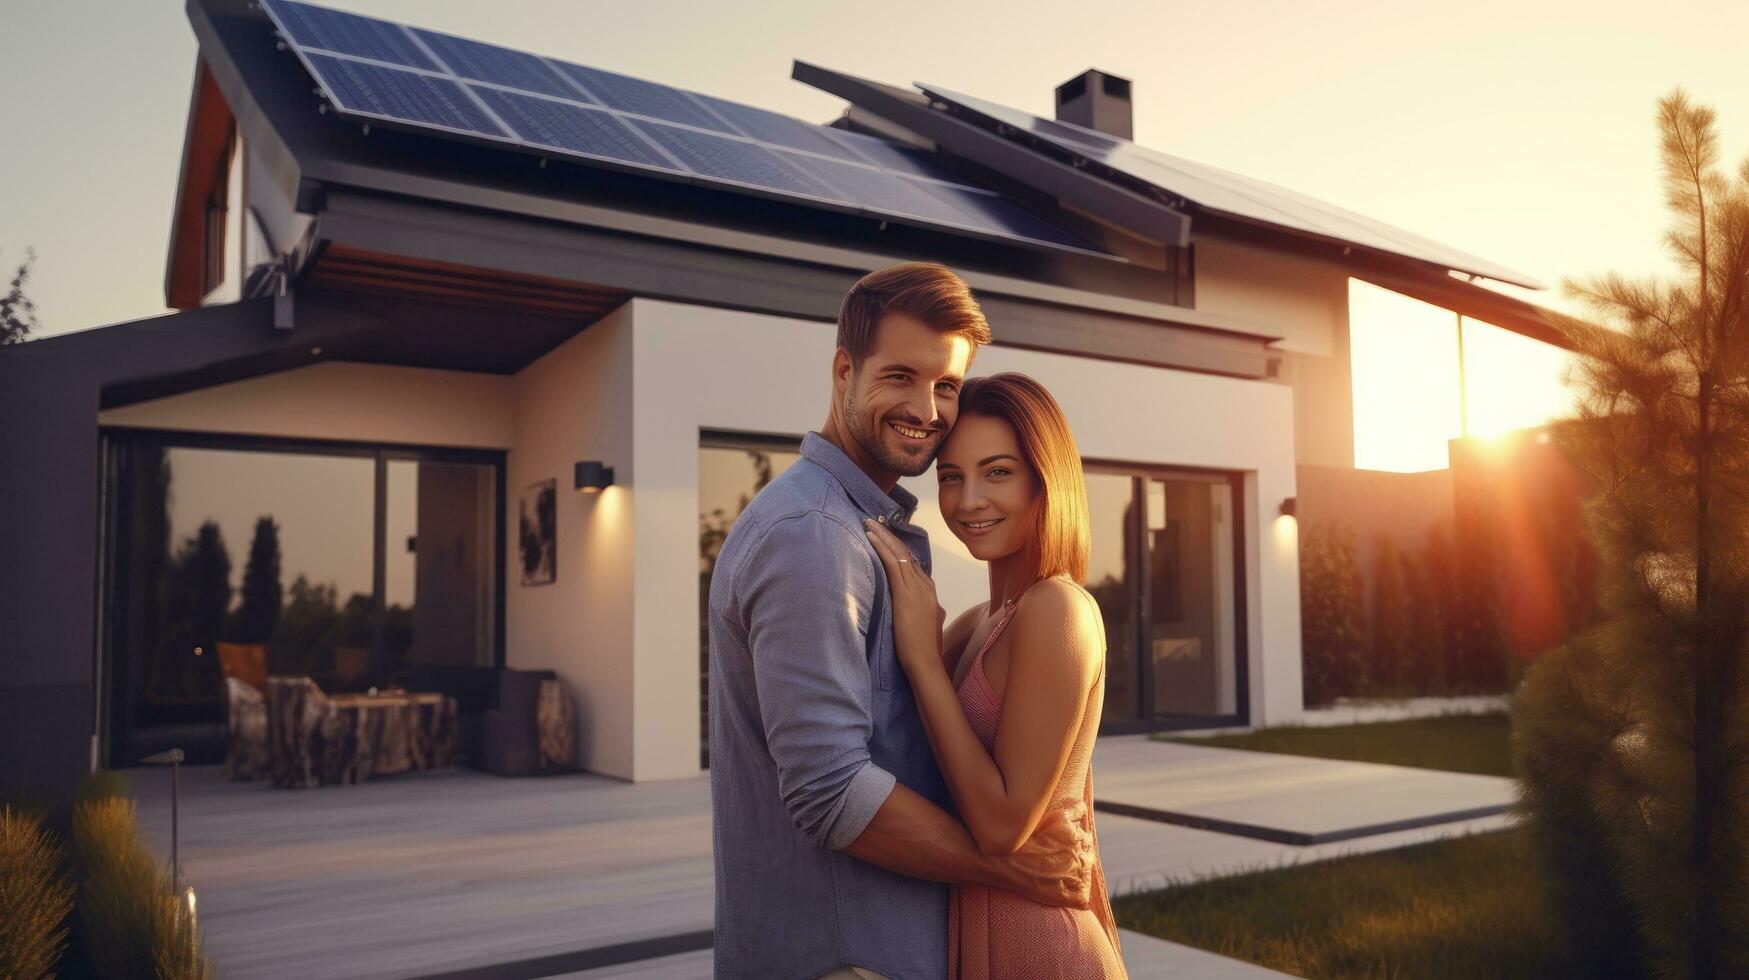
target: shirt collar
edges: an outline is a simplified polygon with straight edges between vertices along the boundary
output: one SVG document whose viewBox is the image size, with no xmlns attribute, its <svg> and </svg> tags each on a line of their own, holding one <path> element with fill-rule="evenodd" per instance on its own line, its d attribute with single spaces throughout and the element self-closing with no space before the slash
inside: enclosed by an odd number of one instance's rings
<svg viewBox="0 0 1749 980">
<path fill-rule="evenodd" d="M 918 503 L 917 498 L 895 482 L 891 492 L 885 492 L 836 445 L 813 430 L 804 435 L 801 447 L 801 455 L 826 469 L 844 488 L 860 509 L 869 516 L 885 517 L 887 523 L 908 522 Z"/>
</svg>

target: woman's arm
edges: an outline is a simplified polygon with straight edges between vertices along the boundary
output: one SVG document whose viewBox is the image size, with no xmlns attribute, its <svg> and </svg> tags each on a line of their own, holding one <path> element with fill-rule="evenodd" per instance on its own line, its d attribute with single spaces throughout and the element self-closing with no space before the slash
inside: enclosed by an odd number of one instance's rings
<svg viewBox="0 0 1749 980">
<path fill-rule="evenodd" d="M 1039 583 L 1026 594 L 1010 628 L 1010 666 L 993 758 L 970 727 L 942 661 L 936 623 L 940 622 L 933 584 L 914 562 L 900 563 L 897 559 L 910 556 L 902 543 L 876 524 L 869 534 L 886 566 L 894 597 L 895 641 L 932 747 L 960 813 L 981 850 L 992 855 L 1013 854 L 1027 840 L 1043 815 L 1072 750 L 1091 685 L 1099 670 L 1098 627 L 1085 600 L 1071 584 L 1052 580 Z"/>
</svg>

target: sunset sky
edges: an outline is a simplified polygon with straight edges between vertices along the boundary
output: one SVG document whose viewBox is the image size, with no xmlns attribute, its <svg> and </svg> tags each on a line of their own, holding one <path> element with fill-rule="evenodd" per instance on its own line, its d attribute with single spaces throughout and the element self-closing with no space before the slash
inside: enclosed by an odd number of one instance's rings
<svg viewBox="0 0 1749 980">
<path fill-rule="evenodd" d="M 825 122 L 840 112 L 841 101 L 788 78 L 792 57 L 899 84 L 929 82 L 1049 116 L 1053 86 L 1093 66 L 1134 80 L 1137 141 L 1167 152 L 1275 182 L 1532 274 L 1552 290 L 1513 294 L 1561 308 L 1560 277 L 1613 269 L 1639 274 L 1668 268 L 1657 243 L 1664 227 L 1653 116 L 1655 100 L 1677 83 L 1719 111 L 1727 170 L 1749 150 L 1749 3 L 1469 3 L 1460 7 L 1377 2 L 1111 3 L 1078 6 L 1055 2 L 713 3 L 654 0 L 617 4 L 568 0 L 330 0 L 329 5 L 579 61 Z M 164 257 L 196 48 L 181 2 L 11 0 L 0 36 L 0 82 L 6 149 L 0 156 L 0 263 L 10 273 L 28 244 L 40 254 L 31 288 L 46 336 L 161 313 Z M 1358 283 L 1352 289 L 1358 465 L 1409 470 L 1444 466 L 1444 440 L 1458 433 L 1456 328 L 1451 314 Z M 1473 322 L 1465 330 L 1472 432 L 1485 433 L 1535 423 L 1565 408 L 1559 353 Z"/>
</svg>

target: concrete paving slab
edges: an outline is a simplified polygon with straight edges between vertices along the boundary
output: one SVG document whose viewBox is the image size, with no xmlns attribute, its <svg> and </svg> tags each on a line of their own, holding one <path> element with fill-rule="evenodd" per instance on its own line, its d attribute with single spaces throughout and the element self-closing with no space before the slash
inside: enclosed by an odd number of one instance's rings
<svg viewBox="0 0 1749 980">
<path fill-rule="evenodd" d="M 1140 735 L 1100 739 L 1094 756 L 1095 798 L 1104 811 L 1286 844 L 1315 845 L 1502 814 L 1516 796 L 1512 779 L 1404 767 L 1159 742 Z"/>
</svg>

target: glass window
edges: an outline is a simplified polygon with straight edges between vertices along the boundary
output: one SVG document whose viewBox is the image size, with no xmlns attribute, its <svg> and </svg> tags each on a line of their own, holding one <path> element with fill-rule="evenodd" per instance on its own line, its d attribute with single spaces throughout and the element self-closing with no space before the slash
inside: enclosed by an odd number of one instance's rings
<svg viewBox="0 0 1749 980">
<path fill-rule="evenodd" d="M 717 557 L 733 523 L 758 492 L 800 459 L 798 439 L 706 435 L 701 441 L 699 464 L 699 529 L 700 579 L 699 583 L 701 766 L 708 768 L 709 721 L 708 717 L 709 643 L 707 615 L 711 575 Z"/>
<path fill-rule="evenodd" d="M 109 736 L 111 765 L 125 765 L 174 744 L 201 760 L 223 757 L 223 681 L 219 643 L 234 672 L 310 676 L 327 692 L 394 684 L 407 668 L 423 664 L 491 665 L 497 662 L 497 461 L 464 462 L 364 447 L 293 445 L 269 440 L 111 432 L 115 506 L 110 527 Z"/>
<path fill-rule="evenodd" d="M 1098 600 L 1105 618 L 1108 647 L 1104 722 L 1108 729 L 1204 727 L 1241 721 L 1244 713 L 1237 525 L 1238 478 L 1229 474 L 1181 473 L 1101 465 L 1086 472 L 1093 546 L 1086 586 Z"/>
<path fill-rule="evenodd" d="M 1154 718 L 1169 719 L 1175 716 L 1227 716 L 1237 714 L 1234 581 L 1231 488 L 1227 481 L 1152 478 L 1145 480 L 1149 601 L 1146 629 L 1153 687 L 1152 710 Z"/>
<path fill-rule="evenodd" d="M 1134 478 L 1125 474 L 1090 472 L 1084 474 L 1090 514 L 1091 544 L 1087 578 L 1083 584 L 1096 599 L 1103 615 L 1107 642 L 1106 695 L 1102 718 L 1105 722 L 1134 721 L 1141 719 L 1140 666 L 1135 655 L 1135 583 L 1133 574 L 1133 518 Z"/>
</svg>

